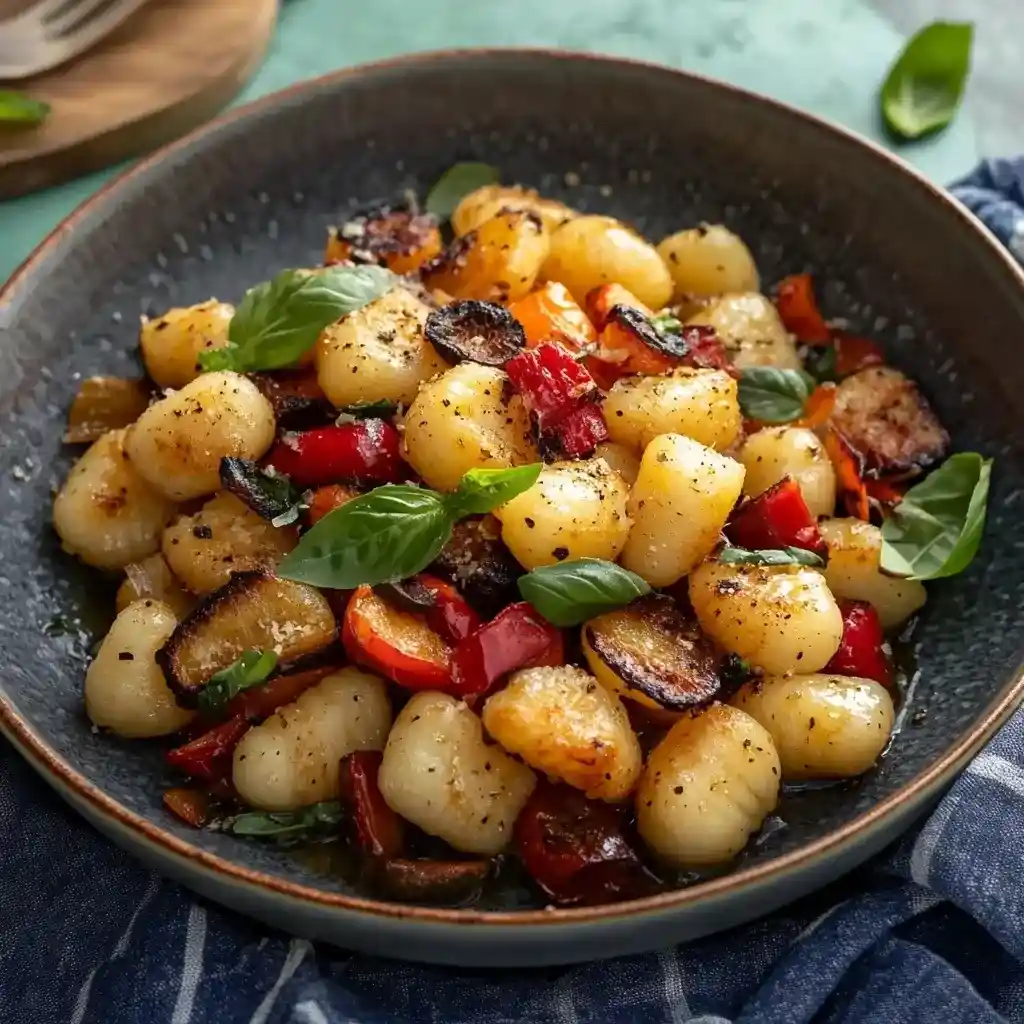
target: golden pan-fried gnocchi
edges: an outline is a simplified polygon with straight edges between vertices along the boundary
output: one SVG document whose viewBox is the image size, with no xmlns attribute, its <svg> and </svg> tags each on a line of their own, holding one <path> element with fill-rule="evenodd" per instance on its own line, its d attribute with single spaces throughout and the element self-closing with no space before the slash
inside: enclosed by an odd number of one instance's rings
<svg viewBox="0 0 1024 1024">
<path fill-rule="evenodd" d="M 252 839 L 349 843 L 353 875 L 378 895 L 421 903 L 472 900 L 498 855 L 518 858 L 546 903 L 573 906 L 642 897 L 731 863 L 772 814 L 788 815 L 782 783 L 855 778 L 887 756 L 903 697 L 902 642 L 927 597 L 923 581 L 960 571 L 973 556 L 991 468 L 979 454 L 963 453 L 934 470 L 950 439 L 923 395 L 869 340 L 842 332 L 816 308 L 809 274 L 765 286 L 749 243 L 721 224 L 681 224 L 654 246 L 622 221 L 542 196 L 475 164 L 460 168 L 419 205 L 411 195 L 350 218 L 328 240 L 324 267 L 285 270 L 232 305 L 215 299 L 144 321 L 138 341 L 148 380 L 93 379 L 82 386 L 66 440 L 95 441 L 77 460 L 54 499 L 53 524 L 67 552 L 119 578 L 115 618 L 85 675 L 85 710 L 96 727 L 123 739 L 168 737 L 167 764 L 188 782 L 164 793 L 165 807 L 189 824 Z"/>
</svg>

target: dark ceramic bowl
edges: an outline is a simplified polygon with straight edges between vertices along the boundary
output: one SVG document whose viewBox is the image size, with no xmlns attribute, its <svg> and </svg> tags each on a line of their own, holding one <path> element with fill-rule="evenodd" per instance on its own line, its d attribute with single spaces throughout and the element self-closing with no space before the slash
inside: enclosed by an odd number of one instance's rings
<svg viewBox="0 0 1024 1024">
<path fill-rule="evenodd" d="M 378 953 L 467 965 L 561 962 L 620 954 L 694 937 L 760 915 L 842 874 L 892 840 L 927 808 L 1018 703 L 1024 628 L 1018 615 L 1024 562 L 1012 500 L 1024 487 L 1024 427 L 1015 407 L 1024 379 L 1017 343 L 1024 316 L 1024 277 L 996 243 L 966 212 L 913 171 L 869 144 L 778 104 L 699 78 L 631 62 L 538 52 L 498 51 L 419 56 L 339 73 L 248 106 L 148 159 L 85 204 L 42 245 L 0 295 L 0 650 L 0 723 L 8 736 L 53 786 L 108 836 L 201 893 L 296 933 Z M 214 833 L 191 831 L 161 810 L 162 763 L 158 748 L 92 734 L 82 712 L 82 681 L 91 635 L 110 619 L 110 588 L 62 554 L 49 525 L 51 493 L 73 458 L 60 442 L 63 419 L 80 374 L 133 372 L 138 316 L 216 296 L 233 299 L 280 268 L 317 263 L 326 228 L 357 202 L 423 189 L 454 161 L 470 158 L 499 165 L 506 181 L 525 182 L 581 208 L 627 217 L 653 238 L 702 219 L 727 222 L 752 245 L 765 280 L 813 267 L 830 312 L 885 340 L 891 359 L 921 381 L 960 447 L 997 457 L 989 526 L 981 553 L 966 574 L 935 586 L 920 631 L 919 676 L 909 716 L 880 767 L 852 786 L 787 795 L 779 812 L 787 826 L 747 852 L 732 874 L 644 901 L 582 910 L 546 910 L 520 888 L 501 888 L 479 909 L 445 910 L 381 903 L 291 855 Z"/>
</svg>

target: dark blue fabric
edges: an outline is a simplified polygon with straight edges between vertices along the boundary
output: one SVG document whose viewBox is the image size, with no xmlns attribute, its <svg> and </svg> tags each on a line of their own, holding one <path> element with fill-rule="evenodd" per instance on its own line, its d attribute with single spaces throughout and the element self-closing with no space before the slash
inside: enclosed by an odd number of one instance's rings
<svg viewBox="0 0 1024 1024">
<path fill-rule="evenodd" d="M 627 1024 L 1024 1024 L 1024 712 L 1019 712 L 974 762 L 919 832 L 836 887 L 754 924 L 683 947 L 592 965 L 525 972 L 462 972 L 367 958 L 295 940 L 196 899 L 133 862 L 68 810 L 5 743 L 0 742 L 0 1020 L 6 1024 L 434 1024 Z M 1020 258 L 1024 249 L 1024 164 L 1023 160 L 988 161 L 952 189 Z"/>
</svg>

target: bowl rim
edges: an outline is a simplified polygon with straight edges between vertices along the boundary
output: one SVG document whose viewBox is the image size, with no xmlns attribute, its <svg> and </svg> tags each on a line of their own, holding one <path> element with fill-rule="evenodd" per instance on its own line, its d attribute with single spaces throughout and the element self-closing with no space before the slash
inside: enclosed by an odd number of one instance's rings
<svg viewBox="0 0 1024 1024">
<path fill-rule="evenodd" d="M 325 890 L 250 868 L 195 846 L 121 804 L 65 761 L 16 710 L 0 686 L 0 731 L 59 793 L 65 786 L 96 813 L 135 834 L 134 838 L 161 848 L 161 853 L 207 871 L 227 882 L 251 886 L 327 910 L 336 909 L 423 925 L 564 925 L 602 922 L 656 914 L 714 900 L 799 874 L 819 861 L 855 847 L 860 837 L 897 818 L 925 808 L 994 734 L 1024 699 L 1024 658 L 976 721 L 935 761 L 887 797 L 838 828 L 781 856 L 713 879 L 641 899 L 590 907 L 495 911 L 410 905 Z M 453 59 L 480 58 L 499 60 L 535 59 L 557 63 L 583 63 L 630 67 L 659 76 L 681 77 L 736 96 L 837 136 L 869 153 L 940 203 L 982 243 L 1023 292 L 1024 271 L 979 219 L 919 171 L 877 143 L 835 123 L 788 104 L 711 77 L 649 61 L 546 47 L 458 47 L 413 53 L 351 66 L 299 82 L 226 112 L 159 149 L 113 177 L 79 205 L 42 240 L 0 288 L 0 312 L 8 306 L 65 236 L 124 187 L 195 144 L 218 135 L 225 127 L 249 120 L 301 96 L 381 72 L 428 70 Z"/>
</svg>

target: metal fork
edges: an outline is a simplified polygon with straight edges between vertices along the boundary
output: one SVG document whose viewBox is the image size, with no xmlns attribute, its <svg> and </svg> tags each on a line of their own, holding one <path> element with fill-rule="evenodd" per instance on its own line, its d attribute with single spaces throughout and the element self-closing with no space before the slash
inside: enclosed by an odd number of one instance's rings
<svg viewBox="0 0 1024 1024">
<path fill-rule="evenodd" d="M 40 0 L 16 16 L 0 21 L 0 79 L 15 79 L 26 78 L 50 69 L 75 57 L 115 30 L 125 20 L 148 0 Z"/>
</svg>

